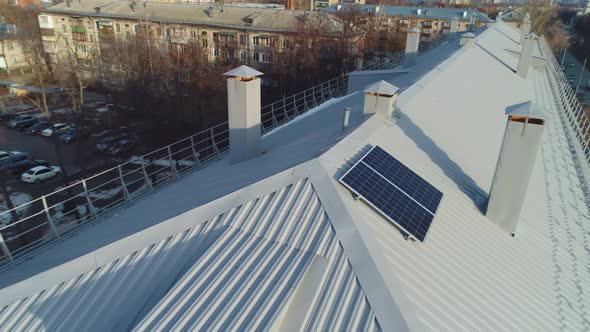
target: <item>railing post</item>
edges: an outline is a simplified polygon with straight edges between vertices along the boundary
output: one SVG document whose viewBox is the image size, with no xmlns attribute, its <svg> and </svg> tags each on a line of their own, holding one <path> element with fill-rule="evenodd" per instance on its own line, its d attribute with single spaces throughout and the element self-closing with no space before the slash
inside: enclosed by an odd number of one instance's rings
<svg viewBox="0 0 590 332">
<path fill-rule="evenodd" d="M 273 127 L 277 126 L 277 123 L 274 112 L 274 103 L 275 102 L 271 103 L 271 114 L 273 123 Z"/>
<path fill-rule="evenodd" d="M 145 165 L 145 160 L 143 156 L 142 155 L 141 164 L 142 170 L 146 184 L 149 188 L 151 190 L 153 190 L 153 187 L 150 179 L 147 173 Z"/>
<path fill-rule="evenodd" d="M 213 128 L 211 128 L 210 131 L 211 138 L 214 152 L 215 155 L 219 154 L 219 151 L 216 145 L 215 139 L 214 136 L 215 136 Z"/>
<path fill-rule="evenodd" d="M 170 166 L 171 169 L 174 175 L 174 176 L 178 176 L 178 172 L 176 166 L 175 167 L 175 162 L 172 157 L 171 147 L 169 144 L 167 148 L 168 151 Z"/>
<path fill-rule="evenodd" d="M 313 88 L 312 86 L 312 92 L 313 106 L 314 108 L 317 107 L 316 97 L 315 94 L 316 92 L 315 87 L 316 89 L 315 85 Z"/>
<path fill-rule="evenodd" d="M 43 208 L 47 218 L 49 226 L 53 234 L 54 234 L 56 238 L 60 238 L 60 235 L 55 225 L 52 217 L 49 210 L 45 195 L 42 195 L 41 198 L 43 206 Z"/>
<path fill-rule="evenodd" d="M 14 261 L 14 259 L 0 231 L 0 247 L 5 256 L 8 257 L 9 261 Z"/>
<path fill-rule="evenodd" d="M 200 166 L 199 154 L 196 152 L 195 147 L 194 140 L 194 136 L 191 136 L 190 139 L 191 149 L 193 157 L 197 166 Z"/>
<path fill-rule="evenodd" d="M 117 168 L 118 168 L 119 177 L 120 179 L 124 194 L 125 198 L 128 199 L 129 199 L 129 192 L 125 182 L 124 179 L 121 165 L 119 164 Z"/>
<path fill-rule="evenodd" d="M 88 207 L 91 214 L 95 219 L 97 218 L 97 214 L 89 195 L 87 187 L 86 180 L 84 179 L 81 181 L 83 186 L 84 192 L 86 198 L 88 203 Z"/>
<path fill-rule="evenodd" d="M 297 107 L 295 95 L 293 95 L 292 98 L 293 98 L 293 102 L 292 102 L 295 112 L 295 114 L 299 115 L 299 108 Z"/>
</svg>

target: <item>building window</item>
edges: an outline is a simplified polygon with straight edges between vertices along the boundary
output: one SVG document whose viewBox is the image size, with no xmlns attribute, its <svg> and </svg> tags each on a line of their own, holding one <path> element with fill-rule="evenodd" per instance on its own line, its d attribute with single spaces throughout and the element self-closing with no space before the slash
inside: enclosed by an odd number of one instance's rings
<svg viewBox="0 0 590 332">
<path fill-rule="evenodd" d="M 117 23 L 115 25 L 115 30 L 116 32 L 120 32 L 121 30 L 120 25 L 121 24 Z"/>
<path fill-rule="evenodd" d="M 89 34 L 89 36 L 90 42 L 94 42 L 95 40 L 94 39 L 94 35 L 93 34 Z"/>
<path fill-rule="evenodd" d="M 11 58 L 11 62 L 14 64 L 18 63 L 17 62 L 16 55 L 11 55 L 10 58 Z"/>
<path fill-rule="evenodd" d="M 129 24 L 125 24 L 124 26 L 125 28 L 129 28 L 130 27 Z"/>
<path fill-rule="evenodd" d="M 289 48 L 290 46 L 290 40 L 286 39 L 284 40 L 283 41 L 283 48 Z"/>
<path fill-rule="evenodd" d="M 260 37 L 256 36 L 254 37 L 253 38 L 253 45 L 259 45 L 260 43 Z"/>
<path fill-rule="evenodd" d="M 87 23 L 88 29 L 92 29 L 93 27 L 93 22 L 92 21 L 88 21 Z"/>
<path fill-rule="evenodd" d="M 219 39 L 219 35 L 217 33 L 213 33 L 213 40 L 217 42 Z"/>
<path fill-rule="evenodd" d="M 207 39 L 203 39 L 202 42 L 204 48 L 207 48 L 208 46 L 208 41 Z"/>
<path fill-rule="evenodd" d="M 131 33 L 130 31 L 126 31 L 125 34 L 127 40 L 130 40 L 131 38 Z"/>
<path fill-rule="evenodd" d="M 244 51 L 240 52 L 240 58 L 243 62 L 244 61 L 247 59 L 246 52 L 242 52 Z"/>
<path fill-rule="evenodd" d="M 199 36 L 198 35 L 196 30 L 191 30 L 191 38 L 195 39 Z"/>
<path fill-rule="evenodd" d="M 157 37 L 158 36 L 162 36 L 162 29 L 161 27 L 157 27 L 156 30 Z"/>
<path fill-rule="evenodd" d="M 201 32 L 201 36 L 202 36 L 206 37 L 207 35 L 207 31 L 203 31 Z"/>
<path fill-rule="evenodd" d="M 79 44 L 78 49 L 80 52 L 85 52 L 83 53 L 87 52 L 87 47 L 84 45 L 80 45 Z"/>
<path fill-rule="evenodd" d="M 214 50 L 214 56 L 217 57 L 219 56 L 219 50 L 220 49 L 216 48 Z"/>
<path fill-rule="evenodd" d="M 268 63 L 272 63 L 272 55 L 268 54 L 264 54 L 263 52 L 262 57 L 262 61 L 260 62 Z"/>
<path fill-rule="evenodd" d="M 40 19 L 41 24 L 49 24 L 49 20 L 48 16 L 39 16 L 39 21 Z"/>
<path fill-rule="evenodd" d="M 245 35 L 240 35 L 240 45 L 246 45 L 247 41 L 247 36 Z"/>
<path fill-rule="evenodd" d="M 260 62 L 260 54 L 256 52 L 253 55 L 253 61 Z"/>
<path fill-rule="evenodd" d="M 62 26 L 63 32 L 67 32 L 67 26 L 64 24 L 62 24 Z"/>
</svg>

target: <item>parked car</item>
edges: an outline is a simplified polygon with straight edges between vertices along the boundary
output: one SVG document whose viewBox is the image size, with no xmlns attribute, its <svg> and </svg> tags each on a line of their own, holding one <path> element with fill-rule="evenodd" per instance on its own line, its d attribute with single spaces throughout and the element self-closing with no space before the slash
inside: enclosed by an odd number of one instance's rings
<svg viewBox="0 0 590 332">
<path fill-rule="evenodd" d="M 23 160 L 32 159 L 31 155 L 28 153 L 24 152 L 12 151 L 10 156 L 7 157 L 1 160 L 0 161 L 0 170 L 3 170 L 13 164 L 19 162 Z"/>
<path fill-rule="evenodd" d="M 10 173 L 16 176 L 20 177 L 23 173 L 32 168 L 40 166 L 49 166 L 49 162 L 42 160 L 33 160 L 25 159 L 11 164 L 6 166 L 3 170 L 5 172 Z"/>
<path fill-rule="evenodd" d="M 0 152 L 0 161 L 11 156 L 12 154 L 11 152 L 1 151 Z"/>
<path fill-rule="evenodd" d="M 51 178 L 60 175 L 62 172 L 60 168 L 56 166 L 39 166 L 32 168 L 21 175 L 21 180 L 28 183 L 38 183 L 43 180 Z"/>
<path fill-rule="evenodd" d="M 97 150 L 101 152 L 105 152 L 117 142 L 121 140 L 128 139 L 129 139 L 129 135 L 125 134 L 117 135 L 112 135 L 112 134 L 102 138 L 96 145 Z"/>
<path fill-rule="evenodd" d="M 14 119 L 17 115 L 13 113 L 2 113 L 4 114 L 0 114 L 0 121 L 3 121 L 8 122 Z"/>
<path fill-rule="evenodd" d="M 70 143 L 75 141 L 83 137 L 85 137 L 84 136 L 83 132 L 79 129 L 75 128 L 70 128 L 69 130 L 62 134 L 58 137 L 59 141 L 63 142 L 64 143 Z"/>
<path fill-rule="evenodd" d="M 17 125 L 26 121 L 36 120 L 34 119 L 36 118 L 31 115 L 20 115 L 9 121 L 8 123 L 8 127 L 13 128 L 17 127 Z"/>
<path fill-rule="evenodd" d="M 109 155 L 113 156 L 127 152 L 129 152 L 135 145 L 135 141 L 127 139 L 122 139 L 115 142 L 109 147 L 107 149 L 105 152 Z"/>
<path fill-rule="evenodd" d="M 38 120 L 36 119 L 32 119 L 30 120 L 24 120 L 17 123 L 15 127 L 16 130 L 22 131 L 26 130 L 37 123 L 38 123 Z"/>
<path fill-rule="evenodd" d="M 568 62 L 567 67 L 572 67 L 575 65 L 573 63 L 569 63 Z"/>
<path fill-rule="evenodd" d="M 57 123 L 52 126 L 41 131 L 41 135 L 47 137 L 58 135 L 64 133 L 70 129 L 71 127 L 65 124 L 61 123 Z"/>
<path fill-rule="evenodd" d="M 26 131 L 27 134 L 34 135 L 40 134 L 42 130 L 49 128 L 51 125 L 51 123 L 47 121 L 40 121 L 28 128 Z"/>
</svg>

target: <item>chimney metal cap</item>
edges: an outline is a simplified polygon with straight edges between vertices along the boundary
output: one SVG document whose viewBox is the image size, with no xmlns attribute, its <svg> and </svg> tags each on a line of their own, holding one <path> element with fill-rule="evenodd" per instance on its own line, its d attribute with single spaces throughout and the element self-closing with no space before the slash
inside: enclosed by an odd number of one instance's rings
<svg viewBox="0 0 590 332">
<path fill-rule="evenodd" d="M 476 37 L 475 34 L 471 33 L 472 32 L 468 32 L 460 36 L 463 38 L 474 38 Z"/>
<path fill-rule="evenodd" d="M 244 65 L 242 65 L 237 68 L 235 68 L 231 70 L 224 74 L 222 74 L 226 76 L 237 77 L 241 77 L 250 78 L 258 76 L 265 75 L 257 70 L 256 70 Z"/>
<path fill-rule="evenodd" d="M 387 82 L 383 80 L 377 82 L 372 84 L 364 89 L 363 93 L 369 93 L 381 95 L 386 95 L 391 96 L 395 95 L 398 90 L 399 92 L 399 88 L 394 85 Z"/>
<path fill-rule="evenodd" d="M 418 34 L 422 31 L 419 28 L 415 27 L 407 31 L 410 33 L 414 33 Z"/>
<path fill-rule="evenodd" d="M 547 121 L 552 119 L 552 115 L 546 110 L 540 106 L 530 101 L 525 102 L 517 104 L 510 106 L 505 109 L 505 114 L 508 116 L 518 116 L 530 118 L 544 120 L 542 121 Z"/>
</svg>

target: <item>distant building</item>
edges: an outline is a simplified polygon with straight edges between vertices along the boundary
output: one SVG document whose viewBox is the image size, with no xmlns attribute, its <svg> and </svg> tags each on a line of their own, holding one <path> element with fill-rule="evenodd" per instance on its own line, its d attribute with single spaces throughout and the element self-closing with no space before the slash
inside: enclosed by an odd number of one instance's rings
<svg viewBox="0 0 590 332">
<path fill-rule="evenodd" d="M 485 26 L 492 21 L 487 15 L 476 10 L 471 9 L 449 8 L 419 7 L 393 6 L 359 5 L 335 5 L 327 8 L 326 11 L 334 13 L 339 11 L 350 10 L 358 10 L 360 14 L 368 17 L 383 17 L 384 21 L 383 25 L 385 29 L 401 31 L 406 31 L 408 28 L 417 27 L 421 28 L 421 34 L 423 39 L 428 39 L 430 35 L 438 33 L 448 33 L 451 28 L 451 22 L 455 17 L 458 21 L 457 31 L 467 31 L 470 27 L 470 22 L 473 22 L 473 28 Z"/>
<path fill-rule="evenodd" d="M 22 75 L 28 66 L 24 56 L 22 48 L 19 39 L 23 37 L 18 32 L 16 25 L 7 23 L 5 22 L 4 18 L 0 18 L 0 74 L 6 74 L 11 75 L 18 74 Z"/>
<path fill-rule="evenodd" d="M 322 16 L 327 27 L 325 34 L 337 33 L 339 21 L 327 13 L 316 13 L 279 9 L 273 5 L 253 5 L 241 4 L 237 6 L 227 5 L 223 6 L 195 5 L 155 2 L 135 2 L 100 0 L 88 0 L 62 3 L 44 10 L 38 17 L 45 49 L 53 61 L 60 61 L 60 57 L 68 53 L 74 43 L 79 61 L 90 69 L 96 67 L 97 54 L 102 62 L 101 75 L 108 76 L 121 70 L 113 59 L 118 56 L 113 50 L 113 45 L 130 41 L 139 33 L 143 33 L 153 39 L 157 48 L 163 51 L 176 51 L 183 53 L 187 43 L 199 43 L 205 51 L 209 60 L 230 60 L 257 66 L 273 63 L 273 52 L 279 52 L 289 47 L 291 37 L 295 34 L 303 19 L 315 20 Z"/>
</svg>

